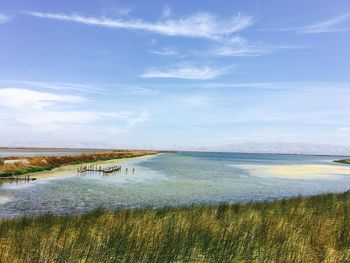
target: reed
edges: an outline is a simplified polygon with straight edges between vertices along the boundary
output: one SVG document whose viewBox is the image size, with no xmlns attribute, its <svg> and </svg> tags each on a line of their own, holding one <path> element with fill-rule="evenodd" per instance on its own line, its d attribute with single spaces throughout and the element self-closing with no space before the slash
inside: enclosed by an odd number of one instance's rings
<svg viewBox="0 0 350 263">
<path fill-rule="evenodd" d="M 334 162 L 340 163 L 343 164 L 350 164 L 350 159 L 344 159 L 342 160 L 335 160 Z"/>
<path fill-rule="evenodd" d="M 0 221 L 0 262 L 153 262 L 347 262 L 350 257 L 350 192 L 340 194 L 328 194 L 304 198 L 245 204 L 227 204 L 183 207 L 175 208 L 123 210 L 112 213 L 100 208 L 83 215 L 60 216 L 47 215 L 34 218 L 23 218 Z"/>
</svg>

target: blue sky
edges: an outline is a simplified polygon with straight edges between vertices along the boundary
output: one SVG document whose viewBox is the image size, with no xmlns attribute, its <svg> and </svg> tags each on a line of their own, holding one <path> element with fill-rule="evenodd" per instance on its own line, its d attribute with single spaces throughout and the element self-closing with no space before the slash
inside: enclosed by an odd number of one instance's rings
<svg viewBox="0 0 350 263">
<path fill-rule="evenodd" d="M 167 1 L 32 1 L 1 0 L 0 8 L 0 145 L 68 146 L 103 147 L 147 147 L 162 148 L 211 146 L 250 142 L 270 142 L 350 144 L 350 1 Z"/>
</svg>

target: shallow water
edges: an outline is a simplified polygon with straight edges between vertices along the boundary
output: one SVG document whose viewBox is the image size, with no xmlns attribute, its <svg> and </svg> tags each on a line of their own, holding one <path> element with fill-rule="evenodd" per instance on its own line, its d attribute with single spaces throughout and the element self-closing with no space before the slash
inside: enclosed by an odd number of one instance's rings
<svg viewBox="0 0 350 263">
<path fill-rule="evenodd" d="M 25 215 L 36 215 L 50 212 L 56 214 L 72 214 L 84 212 L 100 206 L 113 210 L 121 208 L 131 208 L 147 206 L 155 207 L 224 202 L 241 202 L 278 199 L 285 197 L 314 194 L 328 192 L 341 192 L 350 189 L 350 166 L 332 163 L 333 159 L 341 159 L 341 157 L 261 154 L 215 153 L 165 153 L 144 158 L 131 160 L 124 164 L 122 172 L 107 176 L 96 173 L 81 175 L 72 174 L 59 178 L 43 179 L 28 183 L 8 184 L 0 186 L 0 217 L 15 217 Z M 306 167 L 301 176 L 293 177 L 293 167 Z M 272 173 L 278 167 L 281 174 Z M 284 178 L 283 171 L 288 171 L 288 176 Z M 127 166 L 128 174 L 124 173 Z M 131 172 L 135 167 L 135 173 Z"/>
</svg>

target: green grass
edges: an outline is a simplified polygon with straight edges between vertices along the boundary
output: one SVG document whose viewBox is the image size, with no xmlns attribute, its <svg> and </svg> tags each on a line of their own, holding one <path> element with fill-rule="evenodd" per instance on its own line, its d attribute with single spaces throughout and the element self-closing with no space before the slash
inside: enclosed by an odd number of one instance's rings
<svg viewBox="0 0 350 263">
<path fill-rule="evenodd" d="M 24 218 L 0 221 L 0 262 L 153 262 L 349 262 L 350 254 L 350 192 L 341 194 L 328 194 L 305 198 L 248 204 L 224 204 L 216 206 L 194 206 L 177 208 L 122 210 L 113 213 L 98 209 L 84 215 L 60 217 L 49 215 L 33 218 Z"/>
<path fill-rule="evenodd" d="M 19 168 L 14 170 L 10 172 L 4 172 L 0 173 L 0 177 L 4 177 L 17 176 L 30 173 L 44 171 L 51 170 L 57 167 L 58 166 L 49 165 L 47 166 L 31 166 L 23 168 Z"/>
<path fill-rule="evenodd" d="M 345 159 L 343 160 L 335 160 L 334 162 L 340 163 L 343 164 L 350 164 L 350 159 Z"/>
</svg>

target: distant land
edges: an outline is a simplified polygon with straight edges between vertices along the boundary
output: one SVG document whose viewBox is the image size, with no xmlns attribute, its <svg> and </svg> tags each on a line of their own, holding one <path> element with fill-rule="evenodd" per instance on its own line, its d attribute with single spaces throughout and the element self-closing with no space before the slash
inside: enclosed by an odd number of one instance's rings
<svg viewBox="0 0 350 263">
<path fill-rule="evenodd" d="M 267 143 L 249 142 L 251 143 L 230 144 L 219 146 L 204 147 L 192 148 L 192 150 L 206 151 L 229 152 L 254 153 L 263 153 L 286 154 L 296 154 L 319 155 L 335 155 L 350 156 L 350 145 L 341 145 L 325 144 L 303 143 L 291 143 L 275 142 Z M 189 150 L 189 148 L 186 149 Z"/>
<path fill-rule="evenodd" d="M 74 147 L 66 147 L 69 145 L 65 145 L 60 147 L 50 147 L 47 145 L 28 145 L 28 147 L 0 147 L 0 151 L 5 151 L 7 152 L 12 151 L 16 152 L 21 151 L 25 152 L 40 151 L 49 152 L 53 151 L 58 152 L 88 152 L 105 151 L 118 149 L 145 150 L 183 151 L 202 151 L 225 152 L 256 153 L 292 154 L 323 155 L 331 155 L 350 156 L 350 145 L 319 144 L 311 143 L 295 143 L 273 142 L 266 143 L 254 142 L 249 142 L 245 143 L 229 144 L 218 146 L 196 147 L 156 147 L 152 148 L 139 146 L 121 147 L 109 145 L 101 145 L 95 146 L 91 144 L 84 146 L 84 144 Z"/>
</svg>

